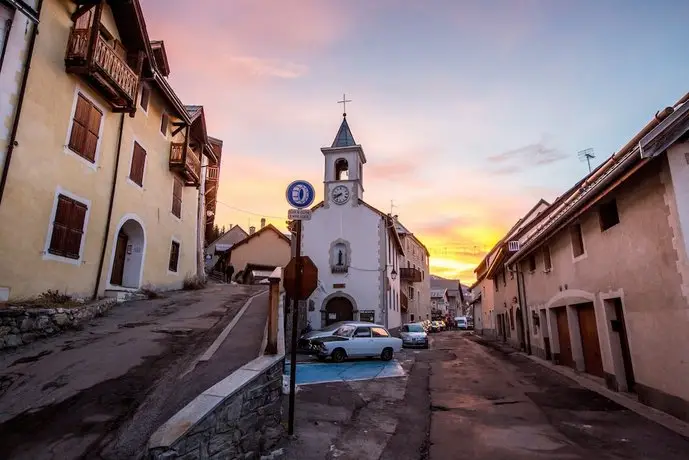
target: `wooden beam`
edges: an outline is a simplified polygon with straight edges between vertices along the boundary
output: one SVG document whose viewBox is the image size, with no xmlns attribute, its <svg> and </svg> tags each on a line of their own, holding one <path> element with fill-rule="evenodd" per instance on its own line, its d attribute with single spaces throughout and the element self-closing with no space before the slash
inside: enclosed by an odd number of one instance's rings
<svg viewBox="0 0 689 460">
<path fill-rule="evenodd" d="M 76 23 L 76 20 L 95 6 L 94 4 L 86 4 L 79 7 L 75 11 L 71 16 L 72 21 Z"/>
<path fill-rule="evenodd" d="M 172 135 L 173 137 L 179 133 L 180 131 L 186 127 L 188 127 L 189 126 L 184 123 L 173 123 L 174 126 L 178 126 L 176 127 L 178 128 L 172 131 Z"/>
<path fill-rule="evenodd" d="M 97 5 L 95 10 L 94 15 L 91 26 L 89 44 L 87 52 L 87 64 L 90 71 L 94 71 L 95 67 L 93 61 L 95 50 L 96 44 L 99 37 L 101 17 L 103 8 L 103 1 L 105 0 L 100 0 Z"/>
<path fill-rule="evenodd" d="M 132 108 L 130 112 L 130 117 L 134 118 L 135 114 L 141 87 L 142 81 L 141 77 L 143 66 L 144 58 L 145 56 L 143 51 L 139 51 L 137 58 L 137 74 L 138 78 L 136 90 L 134 95 L 134 99 L 132 103 Z"/>
</svg>

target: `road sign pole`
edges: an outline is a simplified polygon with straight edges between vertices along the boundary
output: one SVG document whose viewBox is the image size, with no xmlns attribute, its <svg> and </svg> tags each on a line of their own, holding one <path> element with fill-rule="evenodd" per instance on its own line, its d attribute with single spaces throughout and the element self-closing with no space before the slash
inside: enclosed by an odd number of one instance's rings
<svg viewBox="0 0 689 460">
<path fill-rule="evenodd" d="M 294 432 L 295 402 L 296 370 L 297 350 L 297 330 L 299 317 L 298 312 L 299 298 L 295 295 L 293 299 L 292 314 L 291 346 L 290 361 L 290 383 L 289 398 L 288 421 L 288 434 L 293 436 Z M 296 220 L 296 256 L 296 273 L 294 281 L 294 292 L 298 293 L 301 286 L 302 273 L 301 248 L 301 237 L 302 221 Z"/>
</svg>

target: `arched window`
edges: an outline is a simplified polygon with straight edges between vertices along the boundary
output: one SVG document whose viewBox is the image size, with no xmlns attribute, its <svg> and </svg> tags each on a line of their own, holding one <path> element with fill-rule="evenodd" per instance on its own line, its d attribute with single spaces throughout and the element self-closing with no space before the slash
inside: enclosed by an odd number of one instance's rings
<svg viewBox="0 0 689 460">
<path fill-rule="evenodd" d="M 330 259 L 331 271 L 334 273 L 343 273 L 347 272 L 350 264 L 350 254 L 349 243 L 343 240 L 337 240 L 331 244 L 330 255 Z"/>
<path fill-rule="evenodd" d="M 336 180 L 349 180 L 349 171 L 347 159 L 341 158 L 336 160 L 335 165 L 335 176 Z"/>
</svg>

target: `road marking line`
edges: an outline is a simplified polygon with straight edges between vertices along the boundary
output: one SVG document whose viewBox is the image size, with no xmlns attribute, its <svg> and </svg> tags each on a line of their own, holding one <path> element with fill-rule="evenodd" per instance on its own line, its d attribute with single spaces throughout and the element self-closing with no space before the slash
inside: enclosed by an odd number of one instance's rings
<svg viewBox="0 0 689 460">
<path fill-rule="evenodd" d="M 203 362 L 208 361 L 219 348 L 229 334 L 239 321 L 254 299 L 269 292 L 265 290 L 249 298 L 240 310 L 206 351 L 198 360 L 198 362 Z"/>
</svg>

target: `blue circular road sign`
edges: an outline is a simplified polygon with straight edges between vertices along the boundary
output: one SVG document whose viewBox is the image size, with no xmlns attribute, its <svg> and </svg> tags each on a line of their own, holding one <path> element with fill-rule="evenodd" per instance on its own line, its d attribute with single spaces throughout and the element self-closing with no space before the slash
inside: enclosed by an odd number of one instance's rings
<svg viewBox="0 0 689 460">
<path fill-rule="evenodd" d="M 286 193 L 286 199 L 291 206 L 299 209 L 308 207 L 315 201 L 315 189 L 309 182 L 302 180 L 296 180 L 288 185 Z"/>
</svg>

